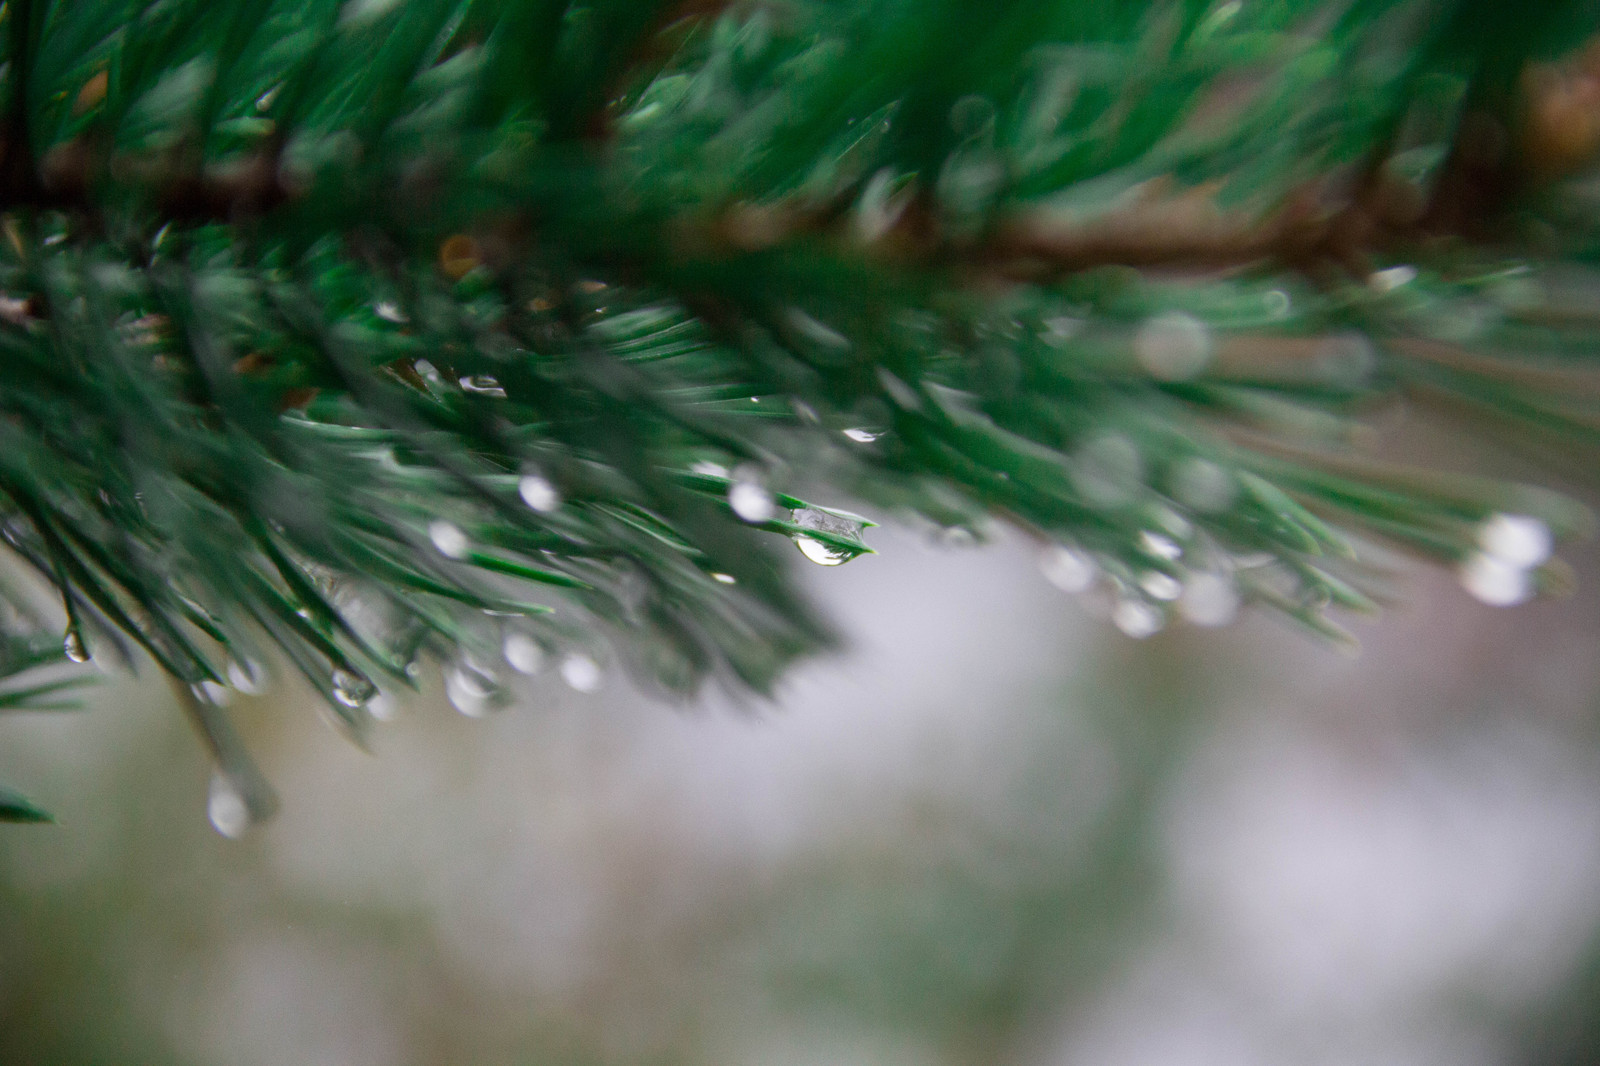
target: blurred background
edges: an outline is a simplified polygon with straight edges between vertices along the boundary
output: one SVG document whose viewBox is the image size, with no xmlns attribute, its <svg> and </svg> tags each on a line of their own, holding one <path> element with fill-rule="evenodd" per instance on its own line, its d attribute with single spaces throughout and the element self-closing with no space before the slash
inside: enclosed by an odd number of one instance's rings
<svg viewBox="0 0 1600 1066">
<path fill-rule="evenodd" d="M 233 708 L 284 804 L 276 820 L 229 841 L 208 824 L 206 759 L 159 677 L 107 676 L 82 713 L 12 715 L 0 724 L 0 775 L 56 811 L 59 825 L 0 829 L 0 1063 L 363 1066 L 630 1064 L 1148 1066 L 1573 1064 L 1600 1061 L 1600 655 L 1600 556 L 1587 548 L 1568 555 L 1581 577 L 1576 596 L 1501 611 L 1476 604 L 1446 572 L 1409 568 L 1400 605 L 1357 631 L 1365 650 L 1354 658 L 1263 616 L 1218 632 L 1179 628 L 1136 643 L 1043 580 L 1031 547 L 1015 537 L 958 549 L 892 523 L 873 536 L 879 554 L 833 570 L 795 563 L 851 641 L 847 654 L 798 669 L 773 705 L 715 696 L 688 708 L 642 699 L 615 673 L 586 695 L 549 670 L 521 682 L 514 705 L 481 719 L 453 713 L 435 671 L 421 697 L 397 704 L 366 755 L 324 726 L 314 697 L 286 680 Z M 1443 435 L 1412 448 L 1483 464 Z"/>
</svg>

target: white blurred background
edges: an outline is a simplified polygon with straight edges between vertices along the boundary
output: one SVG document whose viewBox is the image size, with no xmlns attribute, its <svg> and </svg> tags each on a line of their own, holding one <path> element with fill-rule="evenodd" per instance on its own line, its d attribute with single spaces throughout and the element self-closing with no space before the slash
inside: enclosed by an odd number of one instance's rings
<svg viewBox="0 0 1600 1066">
<path fill-rule="evenodd" d="M 1020 541 L 956 551 L 894 526 L 874 532 L 879 555 L 805 577 L 853 642 L 847 656 L 804 665 L 772 706 L 719 700 L 683 709 L 639 699 L 617 675 L 591 696 L 569 690 L 551 670 L 526 682 L 513 706 L 482 720 L 453 714 L 437 690 L 400 707 L 367 756 L 323 726 L 313 698 L 284 682 L 234 711 L 284 803 L 277 819 L 230 842 L 206 823 L 207 765 L 159 679 L 108 678 L 83 714 L 15 715 L 0 723 L 0 776 L 55 809 L 60 825 L 0 829 L 0 1063 L 164 1062 L 226 1066 L 613 1063 L 1164 1066 L 1509 1064 L 1591 1062 L 1600 903 L 1598 561 L 1576 558 L 1588 588 L 1574 599 L 1500 611 L 1475 604 L 1445 574 L 1412 571 L 1402 607 L 1358 631 L 1366 650 L 1354 660 L 1263 616 L 1222 631 L 1177 630 L 1134 643 L 1049 586 Z"/>
</svg>

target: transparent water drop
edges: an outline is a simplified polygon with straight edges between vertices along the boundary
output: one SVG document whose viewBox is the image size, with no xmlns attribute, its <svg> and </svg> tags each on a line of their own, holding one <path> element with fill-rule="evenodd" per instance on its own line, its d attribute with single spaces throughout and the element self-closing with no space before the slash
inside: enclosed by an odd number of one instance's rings
<svg viewBox="0 0 1600 1066">
<path fill-rule="evenodd" d="M 402 312 L 397 304 L 391 301 L 384 300 L 375 303 L 373 309 L 376 316 L 385 321 L 396 324 L 405 324 L 409 322 L 408 317 Z"/>
<path fill-rule="evenodd" d="M 341 705 L 353 709 L 363 708 L 373 697 L 377 690 L 373 682 L 369 679 L 355 672 L 341 668 L 335 669 L 331 677 L 332 692 L 335 698 Z"/>
<path fill-rule="evenodd" d="M 729 474 L 728 468 L 720 464 L 708 461 L 697 461 L 691 465 L 690 470 L 694 473 L 710 477 L 726 478 Z"/>
<path fill-rule="evenodd" d="M 1196 513 L 1209 514 L 1224 512 L 1234 505 L 1239 493 L 1237 481 L 1228 471 L 1218 464 L 1197 456 L 1189 456 L 1177 463 L 1168 478 L 1172 497 Z"/>
<path fill-rule="evenodd" d="M 737 584 L 737 580 L 733 575 L 721 572 L 712 572 L 710 576 L 719 583 L 727 585 L 733 585 Z"/>
<path fill-rule="evenodd" d="M 1093 583 L 1097 574 L 1097 566 L 1087 554 L 1062 545 L 1051 545 L 1040 554 L 1039 565 L 1047 581 L 1062 591 L 1075 594 L 1086 591 Z"/>
<path fill-rule="evenodd" d="M 1215 627 L 1228 624 L 1236 617 L 1240 604 L 1240 595 L 1234 582 L 1224 575 L 1208 572 L 1191 575 L 1185 584 L 1177 605 L 1181 615 L 1191 623 L 1205 627 Z"/>
<path fill-rule="evenodd" d="M 1469 593 L 1482 602 L 1494 606 L 1513 606 L 1527 601 L 1533 594 L 1533 585 L 1528 569 L 1483 552 L 1474 552 L 1460 567 L 1458 575 L 1462 585 Z"/>
<path fill-rule="evenodd" d="M 519 494 L 525 505 L 538 513 L 551 513 L 561 506 L 561 496 L 554 484 L 542 474 L 535 472 L 527 472 L 521 477 L 518 484 Z"/>
<path fill-rule="evenodd" d="M 366 708 L 367 712 L 373 720 L 380 722 L 391 722 L 398 716 L 398 707 L 394 698 L 388 693 L 379 690 L 368 702 Z"/>
<path fill-rule="evenodd" d="M 776 514 L 777 506 L 772 494 L 765 486 L 736 471 L 737 480 L 731 483 L 728 490 L 729 506 L 740 519 L 748 523 L 757 524 L 768 521 Z"/>
<path fill-rule="evenodd" d="M 1375 293 L 1386 294 L 1415 280 L 1418 274 L 1417 268 L 1410 265 L 1399 265 L 1377 271 L 1368 276 L 1367 284 Z"/>
<path fill-rule="evenodd" d="M 1182 547 L 1171 538 L 1163 534 L 1148 530 L 1141 532 L 1139 539 L 1140 548 L 1146 555 L 1170 561 L 1180 558 L 1183 553 Z"/>
<path fill-rule="evenodd" d="M 859 541 L 862 527 L 859 521 L 816 508 L 805 508 L 792 512 L 792 521 L 802 528 L 826 533 L 853 541 Z M 858 553 L 797 533 L 793 538 L 800 551 L 813 562 L 825 566 L 837 566 L 849 561 Z"/>
<path fill-rule="evenodd" d="M 230 776 L 219 770 L 213 773 L 208 787 L 207 811 L 208 819 L 219 834 L 229 839 L 237 839 L 249 828 L 253 821 L 246 798 Z"/>
<path fill-rule="evenodd" d="M 1085 325 L 1085 319 L 1066 315 L 1060 315 L 1047 318 L 1042 322 L 1045 328 L 1040 336 L 1044 343 L 1052 347 L 1059 348 L 1066 347 L 1070 341 L 1080 333 Z"/>
<path fill-rule="evenodd" d="M 71 662 L 80 664 L 89 662 L 91 657 L 89 652 L 80 632 L 76 626 L 71 626 L 66 631 L 63 638 L 63 650 L 66 657 Z"/>
<path fill-rule="evenodd" d="M 1538 518 L 1525 515 L 1499 513 L 1494 515 L 1479 528 L 1477 542 L 1483 552 L 1510 565 L 1527 569 L 1538 566 L 1549 558 L 1553 547 L 1553 536 L 1548 526 Z"/>
<path fill-rule="evenodd" d="M 1319 375 L 1335 388 L 1352 389 L 1360 386 L 1368 380 L 1377 361 L 1377 356 L 1369 339 L 1359 332 L 1343 332 L 1327 337 L 1318 344 L 1314 363 Z"/>
<path fill-rule="evenodd" d="M 464 558 L 468 553 L 470 542 L 465 532 L 451 522 L 441 519 L 435 519 L 428 527 L 429 537 L 437 551 L 448 558 L 457 559 Z"/>
<path fill-rule="evenodd" d="M 226 675 L 230 684 L 238 691 L 249 696 L 259 695 L 265 690 L 268 678 L 265 669 L 262 665 L 251 660 L 229 660 L 226 669 Z"/>
<path fill-rule="evenodd" d="M 523 675 L 534 675 L 540 670 L 544 657 L 543 647 L 532 637 L 524 633 L 512 631 L 505 636 L 502 649 L 505 660 L 514 670 Z"/>
<path fill-rule="evenodd" d="M 1143 458 L 1136 445 L 1124 435 L 1112 433 L 1092 437 L 1077 448 L 1068 461 L 1069 473 L 1075 489 L 1090 506 L 1109 508 L 1125 506 L 1136 498 L 1144 477 Z"/>
<path fill-rule="evenodd" d="M 435 384 L 441 384 L 443 379 L 436 367 L 429 361 L 425 359 L 417 359 L 412 364 L 415 371 L 428 382 Z"/>
<path fill-rule="evenodd" d="M 856 427 L 842 430 L 843 435 L 856 443 L 871 443 L 877 441 L 885 434 L 881 431 L 876 431 L 864 428 Z"/>
<path fill-rule="evenodd" d="M 232 692 L 229 688 L 219 682 L 208 680 L 191 686 L 191 690 L 195 697 L 202 702 L 219 707 L 226 706 L 231 702 Z"/>
<path fill-rule="evenodd" d="M 450 704 L 460 713 L 468 717 L 483 717 L 490 709 L 498 688 L 497 680 L 490 673 L 464 657 L 445 674 L 445 693 Z"/>
<path fill-rule="evenodd" d="M 580 652 L 572 652 L 563 659 L 560 668 L 561 677 L 566 684 L 577 692 L 588 694 L 598 690 L 603 679 L 602 671 L 599 665 L 592 657 Z"/>
<path fill-rule="evenodd" d="M 1179 580 L 1161 571 L 1151 570 L 1143 573 L 1139 579 L 1139 585 L 1148 595 L 1157 600 L 1166 601 L 1177 600 L 1183 591 L 1183 585 Z"/>
<path fill-rule="evenodd" d="M 1274 318 L 1284 318 L 1288 316 L 1291 310 L 1292 302 L 1290 295 L 1283 290 L 1273 289 L 1264 294 L 1263 303 L 1268 314 Z"/>
<path fill-rule="evenodd" d="M 458 383 L 463 390 L 470 393 L 492 397 L 503 398 L 507 395 L 505 390 L 494 376 L 484 374 L 464 376 L 458 379 Z"/>
<path fill-rule="evenodd" d="M 1181 311 L 1167 311 L 1151 317 L 1137 330 L 1134 340 L 1134 352 L 1141 366 L 1154 378 L 1164 381 L 1184 381 L 1198 376 L 1210 361 L 1213 347 L 1210 332 L 1204 323 L 1191 314 Z"/>
<path fill-rule="evenodd" d="M 258 97 L 255 102 L 255 106 L 258 111 L 264 111 L 270 108 L 273 102 L 281 91 L 283 87 L 283 83 L 278 83 L 269 88 Z"/>
<path fill-rule="evenodd" d="M 1126 635 L 1135 639 L 1144 639 L 1155 634 L 1163 628 L 1165 621 L 1165 616 L 1159 608 L 1143 600 L 1129 598 L 1120 600 L 1113 609 L 1111 616 L 1114 625 Z"/>
</svg>

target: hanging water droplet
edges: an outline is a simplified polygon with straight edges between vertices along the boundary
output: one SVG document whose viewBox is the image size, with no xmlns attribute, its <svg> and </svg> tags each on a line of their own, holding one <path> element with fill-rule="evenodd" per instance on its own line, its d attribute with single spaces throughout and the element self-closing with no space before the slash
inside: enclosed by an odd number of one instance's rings
<svg viewBox="0 0 1600 1066">
<path fill-rule="evenodd" d="M 1460 567 L 1459 578 L 1464 588 L 1474 597 L 1487 604 L 1495 606 L 1513 606 L 1527 601 L 1532 595 L 1533 587 L 1528 569 L 1483 552 L 1475 552 Z"/>
<path fill-rule="evenodd" d="M 721 572 L 712 572 L 710 576 L 719 583 L 727 585 L 733 585 L 737 584 L 737 580 L 733 575 Z"/>
<path fill-rule="evenodd" d="M 722 478 L 728 477 L 730 471 L 724 466 L 715 462 L 705 461 L 697 461 L 690 466 L 691 472 L 704 476 Z"/>
<path fill-rule="evenodd" d="M 230 660 L 227 665 L 226 672 L 229 683 L 242 694 L 253 696 L 264 692 L 268 680 L 265 667 L 251 660 Z"/>
<path fill-rule="evenodd" d="M 1162 381 L 1184 381 L 1198 376 L 1209 363 L 1212 353 L 1212 340 L 1207 326 L 1193 315 L 1182 311 L 1167 311 L 1151 317 L 1137 331 L 1133 343 L 1135 354 L 1141 366 L 1153 377 Z"/>
<path fill-rule="evenodd" d="M 506 392 L 497 379 L 490 375 L 480 374 L 464 376 L 458 379 L 458 383 L 463 390 L 467 392 L 491 397 L 502 398 L 506 397 Z"/>
<path fill-rule="evenodd" d="M 465 532 L 451 522 L 441 519 L 436 519 L 430 523 L 428 530 L 430 538 L 435 548 L 440 554 L 453 559 L 461 559 L 467 555 L 470 542 Z"/>
<path fill-rule="evenodd" d="M 213 773 L 209 784 L 207 806 L 207 815 L 215 830 L 225 838 L 238 839 L 251 825 L 252 819 L 246 798 L 230 776 L 220 770 Z"/>
<path fill-rule="evenodd" d="M 1210 627 L 1226 625 L 1234 619 L 1240 605 L 1239 593 L 1233 581 L 1224 575 L 1213 573 L 1200 573 L 1189 576 L 1178 602 L 1178 609 L 1185 619 L 1196 625 Z"/>
<path fill-rule="evenodd" d="M 1158 632 L 1165 624 L 1165 616 L 1159 608 L 1142 600 L 1129 598 L 1119 601 L 1113 609 L 1111 618 L 1116 627 L 1126 635 L 1135 639 L 1144 639 Z"/>
<path fill-rule="evenodd" d="M 1417 277 L 1419 271 L 1412 265 L 1398 265 L 1374 272 L 1367 277 L 1368 286 L 1376 293 L 1386 294 L 1411 282 Z"/>
<path fill-rule="evenodd" d="M 735 479 L 728 488 L 728 505 L 740 519 L 748 523 L 757 524 L 770 520 L 776 512 L 776 502 L 771 492 L 744 470 L 735 471 Z"/>
<path fill-rule="evenodd" d="M 574 652 L 567 655 L 561 663 L 560 672 L 565 683 L 577 692 L 588 694 L 597 691 L 601 684 L 603 676 L 600 666 L 592 657 L 580 652 Z"/>
<path fill-rule="evenodd" d="M 848 428 L 842 431 L 843 435 L 856 443 L 871 443 L 876 441 L 884 435 L 882 431 L 876 431 L 864 428 L 857 427 L 855 428 Z"/>
<path fill-rule="evenodd" d="M 375 303 L 373 309 L 376 316 L 385 321 L 396 324 L 405 324 L 409 322 L 408 317 L 402 312 L 397 304 L 391 301 L 384 300 Z"/>
<path fill-rule="evenodd" d="M 283 82 L 274 85 L 261 94 L 255 101 L 255 106 L 258 111 L 264 111 L 270 108 L 273 102 L 283 88 Z"/>
<path fill-rule="evenodd" d="M 1512 566 L 1524 568 L 1536 567 L 1549 559 L 1553 546 L 1553 538 L 1549 527 L 1542 521 L 1531 516 L 1500 513 L 1492 516 L 1479 528 L 1477 542 L 1483 552 Z"/>
<path fill-rule="evenodd" d="M 526 675 L 536 674 L 541 668 L 544 657 L 543 647 L 532 637 L 522 632 L 510 632 L 505 637 L 502 650 L 505 660 L 517 672 Z"/>
<path fill-rule="evenodd" d="M 373 720 L 381 722 L 391 722 L 397 717 L 398 708 L 395 700 L 391 695 L 379 690 L 368 702 L 366 706 L 367 713 Z"/>
<path fill-rule="evenodd" d="M 1155 600 L 1170 601 L 1177 599 L 1183 591 L 1182 583 L 1170 575 L 1160 571 L 1151 570 L 1143 573 L 1139 579 L 1139 586 Z"/>
<path fill-rule="evenodd" d="M 560 493 L 552 482 L 540 473 L 531 471 L 523 474 L 518 483 L 519 494 L 526 506 L 539 513 L 551 513 L 560 507 L 561 503 Z"/>
<path fill-rule="evenodd" d="M 376 687 L 371 680 L 355 672 L 340 668 L 335 669 L 331 677 L 332 691 L 336 700 L 344 706 L 353 709 L 364 707 L 376 693 Z"/>
<path fill-rule="evenodd" d="M 1041 570 L 1051 584 L 1064 592 L 1076 594 L 1086 591 L 1094 582 L 1097 572 L 1097 567 L 1091 558 L 1084 553 L 1062 545 L 1051 545 L 1041 553 L 1039 562 Z"/>
<path fill-rule="evenodd" d="M 91 657 L 79 629 L 75 626 L 70 626 L 65 632 L 63 640 L 63 650 L 66 657 L 71 662 L 81 664 L 90 661 Z"/>
<path fill-rule="evenodd" d="M 191 690 L 196 699 L 217 707 L 227 706 L 232 700 L 232 691 L 217 681 L 207 680 L 191 686 Z"/>
<path fill-rule="evenodd" d="M 1153 557 L 1170 561 L 1180 558 L 1183 553 L 1182 547 L 1166 535 L 1147 530 L 1141 532 L 1139 540 L 1140 548 L 1144 553 Z"/>
<path fill-rule="evenodd" d="M 460 713 L 469 717 L 483 717 L 491 708 L 492 700 L 498 690 L 498 684 L 493 675 L 464 657 L 447 672 L 445 679 L 445 692 L 450 704 Z"/>
<path fill-rule="evenodd" d="M 1233 476 L 1219 464 L 1197 456 L 1188 456 L 1173 467 L 1169 477 L 1170 490 L 1174 499 L 1200 514 L 1213 514 L 1228 510 L 1238 497 L 1238 485 Z"/>
<path fill-rule="evenodd" d="M 805 508 L 792 512 L 792 520 L 799 527 L 825 533 L 851 541 L 859 542 L 862 526 L 858 520 L 817 508 Z M 825 566 L 837 566 L 849 561 L 858 553 L 841 546 L 836 546 L 808 536 L 797 534 L 792 538 L 800 551 L 813 562 Z"/>
<path fill-rule="evenodd" d="M 1069 472 L 1075 489 L 1090 506 L 1105 508 L 1119 507 L 1134 501 L 1145 476 L 1143 458 L 1136 445 L 1124 435 L 1111 433 L 1090 438 L 1077 448 L 1068 461 Z"/>
</svg>

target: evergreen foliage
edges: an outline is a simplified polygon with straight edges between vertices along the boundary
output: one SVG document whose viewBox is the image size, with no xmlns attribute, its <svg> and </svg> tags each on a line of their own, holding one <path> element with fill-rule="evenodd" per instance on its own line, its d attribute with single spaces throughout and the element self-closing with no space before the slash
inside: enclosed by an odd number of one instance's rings
<svg viewBox="0 0 1600 1066">
<path fill-rule="evenodd" d="M 1111 593 L 1116 625 L 1145 636 L 1174 616 L 1213 625 L 1256 602 L 1337 637 L 1329 609 L 1370 610 L 1380 585 L 1363 549 L 1379 539 L 1455 567 L 1480 599 L 1509 604 L 1565 581 L 1550 541 L 1588 529 L 1584 508 L 1538 488 L 1382 466 L 1357 449 L 1364 419 L 1404 400 L 1456 411 L 1583 467 L 1600 437 L 1600 274 L 1593 269 L 1600 205 L 1588 168 L 1600 140 L 1600 57 L 1580 45 L 1600 24 L 1596 4 L 1450 0 L 1151 2 L 483 0 L 7 0 L 0 130 L 0 516 L 7 545 L 61 594 L 70 657 L 148 655 L 183 685 L 193 717 L 236 785 L 251 775 L 211 697 L 278 653 L 307 678 L 359 739 L 379 684 L 412 685 L 422 658 L 454 659 L 453 694 L 481 706 L 497 698 L 490 662 L 509 638 L 527 667 L 544 652 L 594 664 L 615 656 L 671 692 L 690 692 L 709 674 L 764 692 L 787 662 L 834 639 L 785 578 L 782 538 L 827 564 L 866 551 L 860 519 L 788 493 L 832 492 L 977 537 L 997 517 L 1039 537 L 1052 581 Z"/>
</svg>

